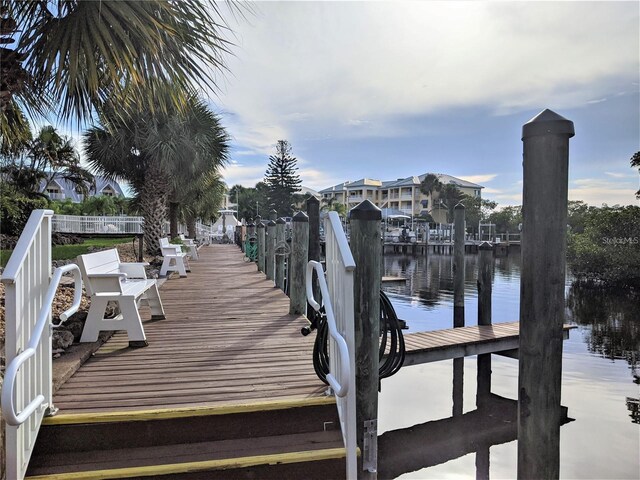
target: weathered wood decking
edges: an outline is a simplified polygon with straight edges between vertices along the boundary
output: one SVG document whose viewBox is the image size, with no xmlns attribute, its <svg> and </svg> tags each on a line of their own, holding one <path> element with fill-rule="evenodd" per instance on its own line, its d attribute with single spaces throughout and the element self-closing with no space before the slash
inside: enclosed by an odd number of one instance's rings
<svg viewBox="0 0 640 480">
<path fill-rule="evenodd" d="M 159 289 L 166 313 L 166 320 L 143 322 L 149 346 L 141 349 L 129 349 L 126 334 L 118 333 L 110 340 L 61 387 L 53 401 L 62 414 L 146 410 L 248 403 L 282 399 L 322 398 L 326 389 L 314 373 L 312 362 L 313 336 L 303 337 L 299 329 L 307 323 L 303 316 L 288 315 L 288 298 L 261 275 L 256 274 L 256 264 L 244 262 L 242 253 L 234 245 L 213 245 L 200 249 L 200 260 L 191 264 L 192 271 L 187 278 L 171 278 Z"/>
<path fill-rule="evenodd" d="M 488 325 L 471 326 L 424 332 L 404 334 L 406 349 L 405 366 L 490 353 L 498 353 L 517 358 L 517 350 L 519 346 L 519 322 L 511 322 Z M 565 325 L 563 329 L 565 339 L 568 338 L 569 330 L 576 326 Z"/>
</svg>

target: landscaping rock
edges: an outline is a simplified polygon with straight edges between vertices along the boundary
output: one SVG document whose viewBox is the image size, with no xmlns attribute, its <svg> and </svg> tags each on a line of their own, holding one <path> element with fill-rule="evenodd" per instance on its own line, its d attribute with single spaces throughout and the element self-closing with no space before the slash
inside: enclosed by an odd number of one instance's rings
<svg viewBox="0 0 640 480">
<path fill-rule="evenodd" d="M 72 345 L 74 340 L 74 334 L 67 330 L 64 330 L 62 326 L 62 328 L 54 330 L 52 337 L 52 349 L 57 350 L 61 349 L 65 349 Z"/>
</svg>

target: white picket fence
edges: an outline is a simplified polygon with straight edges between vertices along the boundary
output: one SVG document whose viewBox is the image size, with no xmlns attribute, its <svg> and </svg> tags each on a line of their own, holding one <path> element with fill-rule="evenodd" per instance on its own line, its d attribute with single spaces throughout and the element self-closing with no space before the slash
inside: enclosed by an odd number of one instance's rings
<svg viewBox="0 0 640 480">
<path fill-rule="evenodd" d="M 142 234 L 143 217 L 137 216 L 83 216 L 61 215 L 53 215 L 53 231 L 61 233 L 88 234 Z"/>
<path fill-rule="evenodd" d="M 143 233 L 143 217 L 139 216 L 85 216 L 59 215 L 55 214 L 52 220 L 52 232 L 75 234 L 112 234 L 116 235 L 123 234 L 129 234 L 134 235 Z M 211 225 L 208 225 L 200 221 L 196 221 L 196 234 L 197 238 L 209 241 L 215 233 Z M 186 225 L 178 224 L 178 232 L 186 234 L 188 230 Z M 163 226 L 163 234 L 168 235 L 170 230 L 169 223 L 167 220 Z"/>
<path fill-rule="evenodd" d="M 5 339 L 6 369 L 1 398 L 2 415 L 6 423 L 6 479 L 20 479 L 24 477 L 43 417 L 55 410 L 52 401 L 51 308 L 56 289 L 63 273 L 74 272 L 76 282 L 73 307 L 60 316 L 64 319 L 76 311 L 80 303 L 82 286 L 79 269 L 73 264 L 57 268 L 51 282 L 51 223 L 53 212 L 49 210 L 34 210 L 31 215 L 8 262 L 0 280 L 5 286 Z"/>
<path fill-rule="evenodd" d="M 347 452 L 346 467 L 346 479 L 357 479 L 356 391 L 355 379 L 354 286 L 354 277 L 355 263 L 347 239 L 337 212 L 329 212 L 324 227 L 326 242 L 326 276 L 319 262 L 310 261 L 307 269 L 306 286 L 309 303 L 317 310 L 321 307 L 313 298 L 312 279 L 313 269 L 317 273 L 330 334 L 329 347 L 329 372 L 327 379 L 336 398 L 345 448 Z"/>
</svg>

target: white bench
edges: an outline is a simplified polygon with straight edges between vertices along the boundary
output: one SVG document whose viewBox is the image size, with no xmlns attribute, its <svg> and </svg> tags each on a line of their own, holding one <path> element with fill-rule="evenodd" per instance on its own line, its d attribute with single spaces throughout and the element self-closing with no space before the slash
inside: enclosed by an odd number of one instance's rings
<svg viewBox="0 0 640 480">
<path fill-rule="evenodd" d="M 182 252 L 181 245 L 170 244 L 168 239 L 165 237 L 160 239 L 160 245 L 163 258 L 163 261 L 160 272 L 160 276 L 166 276 L 168 272 L 177 271 L 181 277 L 187 277 L 187 271 L 190 271 L 188 260 L 188 254 Z"/>
<path fill-rule="evenodd" d="M 145 263 L 121 263 L 117 249 L 115 249 L 77 256 L 77 260 L 85 285 L 86 293 L 91 297 L 91 303 L 80 342 L 95 342 L 98 338 L 99 332 L 107 330 L 123 330 L 127 331 L 130 347 L 140 347 L 148 345 L 138 310 L 139 305 L 145 302 L 151 309 L 152 319 L 164 319 L 165 315 L 161 300 L 158 292 L 156 280 L 146 278 Z M 118 303 L 119 313 L 116 317 L 111 319 L 105 318 L 106 307 L 109 301 Z"/>
<path fill-rule="evenodd" d="M 184 234 L 180 234 L 180 238 L 183 243 L 189 250 L 189 255 L 190 259 L 195 261 L 198 260 L 198 250 L 197 245 L 194 241 L 193 239 L 186 238 Z"/>
</svg>

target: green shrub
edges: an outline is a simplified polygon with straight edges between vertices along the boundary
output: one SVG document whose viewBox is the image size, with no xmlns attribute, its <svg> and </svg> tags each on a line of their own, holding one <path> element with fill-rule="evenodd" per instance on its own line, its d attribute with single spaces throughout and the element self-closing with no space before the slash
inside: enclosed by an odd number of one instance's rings
<svg viewBox="0 0 640 480">
<path fill-rule="evenodd" d="M 589 211 L 585 219 L 583 233 L 569 234 L 567 259 L 572 272 L 578 279 L 593 281 L 614 286 L 626 286 L 640 289 L 640 207 L 627 206 L 625 207 L 613 207 L 595 208 Z"/>
<path fill-rule="evenodd" d="M 17 194 L 7 189 L 3 189 L 0 195 L 0 233 L 7 235 L 20 235 L 32 211 L 36 209 L 44 209 L 48 208 L 48 202 L 46 198 L 30 198 Z"/>
</svg>

